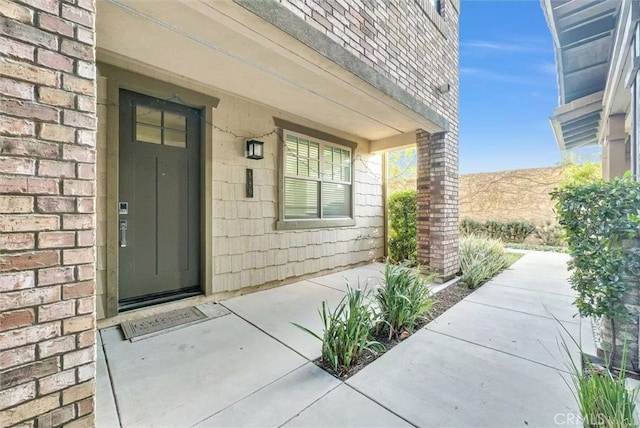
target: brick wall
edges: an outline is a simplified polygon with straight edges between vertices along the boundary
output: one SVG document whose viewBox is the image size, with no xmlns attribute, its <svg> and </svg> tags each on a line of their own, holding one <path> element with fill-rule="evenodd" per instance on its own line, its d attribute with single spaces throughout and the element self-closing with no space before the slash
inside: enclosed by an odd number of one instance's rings
<svg viewBox="0 0 640 428">
<path fill-rule="evenodd" d="M 429 135 L 425 132 L 418 132 L 417 137 L 418 166 L 417 189 L 417 196 L 418 212 L 417 216 L 418 240 L 418 260 L 421 264 L 426 265 L 443 280 L 452 278 L 459 271 L 458 254 L 458 152 L 457 141 L 448 133 L 441 133 Z"/>
<path fill-rule="evenodd" d="M 345 0 L 281 0 L 282 4 L 366 63 L 445 117 L 450 124 L 446 134 L 427 135 L 419 130 L 417 140 L 418 156 L 419 242 L 418 258 L 421 263 L 427 264 L 443 278 L 452 277 L 458 269 L 457 249 L 458 231 L 458 48 L 459 2 L 452 0 L 442 0 L 440 13 L 426 0 L 393 0 L 389 1 Z M 451 84 L 451 91 L 442 95 L 436 88 L 445 83 Z"/>
<path fill-rule="evenodd" d="M 0 151 L 0 426 L 41 427 L 59 426 L 80 427 L 94 425 L 95 357 L 95 217 L 94 210 L 95 176 L 95 117 L 94 6 L 92 1 L 27 0 L 20 2 L 0 0 Z"/>
<path fill-rule="evenodd" d="M 361 0 L 279 0 L 283 5 L 340 45 L 411 94 L 425 102 L 457 126 L 458 72 L 458 27 L 459 1 L 442 0 L 441 13 L 436 12 L 429 0 L 395 0 L 383 1 Z M 444 96 L 435 89 L 446 81 L 451 84 L 451 92 Z"/>
</svg>

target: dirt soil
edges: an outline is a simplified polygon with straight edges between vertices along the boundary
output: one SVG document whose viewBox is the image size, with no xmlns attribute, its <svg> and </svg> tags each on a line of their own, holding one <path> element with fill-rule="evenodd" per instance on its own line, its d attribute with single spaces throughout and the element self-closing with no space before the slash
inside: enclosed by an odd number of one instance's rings
<svg viewBox="0 0 640 428">
<path fill-rule="evenodd" d="M 414 331 L 418 331 L 431 321 L 459 302 L 474 291 L 463 285 L 453 285 L 435 294 L 434 299 L 434 303 L 431 309 L 417 325 Z M 364 351 L 362 355 L 350 369 L 346 370 L 343 368 L 337 371 L 332 368 L 328 365 L 323 363 L 321 358 L 316 359 L 314 363 L 340 380 L 346 380 L 374 361 L 384 353 L 374 354 L 368 351 Z M 395 338 L 390 339 L 387 337 L 377 337 L 376 340 L 382 344 L 386 349 L 385 353 L 411 335 L 407 334 L 402 340 Z"/>
</svg>

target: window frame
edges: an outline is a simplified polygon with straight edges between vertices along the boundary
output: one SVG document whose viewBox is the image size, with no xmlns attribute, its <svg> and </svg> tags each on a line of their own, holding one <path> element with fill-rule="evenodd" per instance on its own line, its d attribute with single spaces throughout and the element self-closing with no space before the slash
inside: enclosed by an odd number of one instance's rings
<svg viewBox="0 0 640 428">
<path fill-rule="evenodd" d="M 278 219 L 276 223 L 276 230 L 288 230 L 345 227 L 356 226 L 355 213 L 355 155 L 357 144 L 353 142 L 316 130 L 274 118 L 278 131 L 278 175 L 279 179 L 278 196 Z M 319 144 L 319 178 L 315 179 L 311 177 L 308 179 L 319 182 L 319 192 L 318 209 L 321 217 L 323 213 L 322 200 L 322 184 L 325 180 L 323 174 L 324 170 L 324 149 L 325 145 L 349 150 L 351 155 L 350 170 L 351 174 L 350 187 L 350 203 L 349 207 L 350 217 L 332 218 L 286 219 L 284 211 L 285 207 L 285 195 L 284 188 L 285 178 L 298 178 L 294 175 L 286 174 L 286 161 L 285 148 L 287 135 L 305 139 Z M 339 184 L 347 184 L 341 181 L 335 181 Z M 334 181 L 327 180 L 326 183 L 333 183 Z"/>
</svg>

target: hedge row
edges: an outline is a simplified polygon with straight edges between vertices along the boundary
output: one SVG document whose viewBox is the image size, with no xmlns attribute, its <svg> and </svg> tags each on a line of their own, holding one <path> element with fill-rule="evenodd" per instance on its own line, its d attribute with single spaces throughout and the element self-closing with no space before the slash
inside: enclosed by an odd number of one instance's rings
<svg viewBox="0 0 640 428">
<path fill-rule="evenodd" d="M 513 221 L 505 222 L 493 221 L 481 222 L 469 219 L 463 219 L 460 223 L 460 233 L 464 236 L 474 235 L 479 236 L 484 236 L 499 240 L 503 242 L 512 243 L 522 243 L 531 235 L 536 232 L 537 228 L 533 223 L 521 221 Z"/>
</svg>

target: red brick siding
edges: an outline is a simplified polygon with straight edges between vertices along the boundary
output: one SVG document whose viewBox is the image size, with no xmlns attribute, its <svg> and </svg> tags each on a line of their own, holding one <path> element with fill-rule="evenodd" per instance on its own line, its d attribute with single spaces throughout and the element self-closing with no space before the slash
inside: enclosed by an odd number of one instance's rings
<svg viewBox="0 0 640 428">
<path fill-rule="evenodd" d="M 0 106 L 0 294 L 0 426 L 94 426 L 95 357 L 95 275 L 86 273 L 95 271 L 95 214 L 93 209 L 95 193 L 95 87 L 94 2 L 79 0 L 24 0 L 0 3 Z"/>
</svg>

